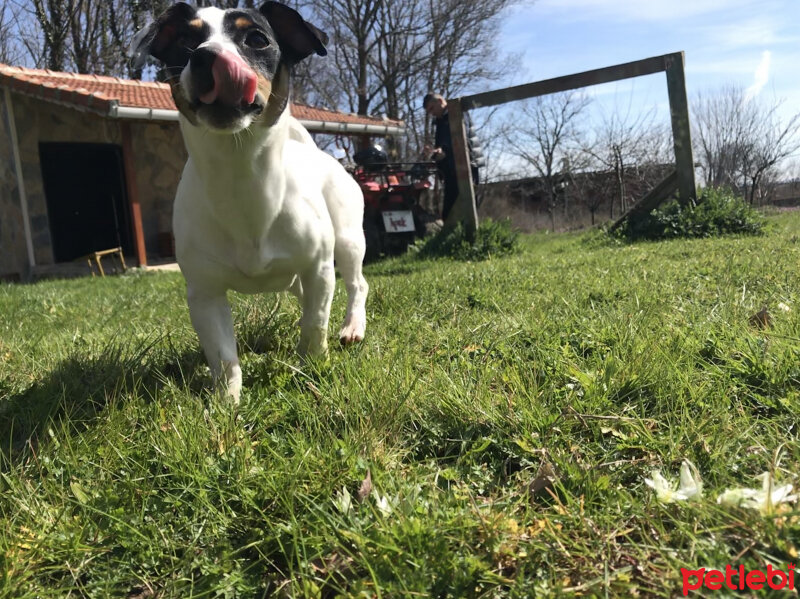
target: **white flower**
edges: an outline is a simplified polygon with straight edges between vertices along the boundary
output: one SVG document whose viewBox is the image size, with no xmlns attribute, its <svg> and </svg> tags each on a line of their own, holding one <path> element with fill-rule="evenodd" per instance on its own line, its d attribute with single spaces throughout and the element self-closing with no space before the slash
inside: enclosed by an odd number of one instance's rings
<svg viewBox="0 0 800 599">
<path fill-rule="evenodd" d="M 671 503 L 677 500 L 677 488 L 674 488 L 663 476 L 658 470 L 653 470 L 651 479 L 645 478 L 644 481 L 647 485 L 654 489 L 658 500 L 665 503 Z M 686 499 L 685 497 L 680 499 Z"/>
<path fill-rule="evenodd" d="M 341 513 L 346 514 L 351 510 L 352 506 L 352 498 L 349 492 L 345 486 L 343 486 L 341 492 L 337 493 L 335 498 L 333 500 L 334 505 Z"/>
<path fill-rule="evenodd" d="M 393 509 L 393 502 L 386 496 L 381 496 L 377 491 L 373 491 L 373 498 L 374 498 L 376 507 L 383 517 L 388 517 L 392 513 Z"/>
<path fill-rule="evenodd" d="M 791 307 L 785 303 L 781 302 L 780 302 L 777 307 L 784 312 L 787 313 L 791 312 Z"/>
<path fill-rule="evenodd" d="M 681 465 L 680 474 L 680 485 L 678 491 L 683 494 L 690 500 L 699 500 L 702 496 L 702 492 L 703 484 L 698 470 L 694 464 L 686 458 Z"/>
<path fill-rule="evenodd" d="M 772 476 L 769 472 L 764 472 L 756 478 L 762 478 L 762 486 L 760 490 L 745 488 L 728 489 L 718 496 L 717 504 L 754 509 L 764 514 L 772 514 L 780 503 L 791 503 L 797 501 L 797 495 L 790 495 L 794 485 L 788 484 L 775 488 Z"/>
<path fill-rule="evenodd" d="M 376 498 L 376 506 L 383 516 L 386 517 L 392 513 L 392 507 L 386 496 Z"/>
<path fill-rule="evenodd" d="M 698 470 L 691 461 L 685 459 L 682 464 L 680 470 L 680 478 L 679 483 L 670 483 L 658 470 L 654 470 L 651 474 L 652 478 L 643 480 L 647 485 L 654 489 L 657 499 L 663 503 L 672 503 L 677 501 L 696 500 L 702 498 L 702 482 Z"/>
<path fill-rule="evenodd" d="M 717 497 L 717 503 L 723 505 L 736 507 L 743 506 L 745 501 L 751 501 L 761 494 L 761 491 L 747 488 L 737 488 L 733 489 L 727 489 Z"/>
</svg>

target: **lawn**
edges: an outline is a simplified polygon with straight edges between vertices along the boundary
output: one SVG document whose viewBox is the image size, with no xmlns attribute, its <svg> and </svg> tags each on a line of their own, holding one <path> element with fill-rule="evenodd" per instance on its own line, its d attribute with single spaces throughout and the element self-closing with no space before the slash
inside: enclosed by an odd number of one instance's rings
<svg viewBox="0 0 800 599">
<path fill-rule="evenodd" d="M 780 505 L 768 513 L 716 504 L 717 496 L 730 487 L 759 487 L 757 475 L 769 470 L 776 485 L 800 484 L 800 213 L 771 217 L 767 235 L 624 245 L 603 240 L 598 234 L 536 235 L 523 238 L 518 254 L 473 263 L 405 257 L 369 265 L 368 337 L 360 347 L 332 350 L 329 363 L 301 367 L 295 355 L 297 304 L 290 296 L 232 296 L 246 387 L 238 411 L 216 397 L 189 319 L 180 274 L 131 272 L 123 276 L 0 286 L 0 596 L 27 598 L 102 597 L 395 597 L 680 596 L 683 569 L 744 564 L 747 570 L 798 562 L 800 514 L 796 505 Z M 695 464 L 705 482 L 702 499 L 664 504 L 644 482 L 655 468 L 675 479 L 684 458 Z M 331 336 L 344 315 L 345 296 L 339 282 L 333 307 Z M 755 326 L 749 318 L 766 306 L 772 318 L 769 327 Z"/>
</svg>

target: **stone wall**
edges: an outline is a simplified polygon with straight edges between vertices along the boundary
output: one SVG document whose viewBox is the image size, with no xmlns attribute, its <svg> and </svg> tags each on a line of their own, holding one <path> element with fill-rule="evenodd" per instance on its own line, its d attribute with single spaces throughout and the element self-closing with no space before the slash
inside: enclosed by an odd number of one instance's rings
<svg viewBox="0 0 800 599">
<path fill-rule="evenodd" d="M 28 278 L 28 264 L 26 244 L 23 225 L 22 212 L 17 184 L 10 131 L 8 108 L 5 101 L 5 95 L 0 89 L 0 279 Z"/>
<path fill-rule="evenodd" d="M 185 148 L 177 122 L 161 123 L 144 123 L 138 122 L 132 124 L 133 150 L 136 162 L 138 192 L 142 208 L 142 219 L 148 256 L 155 258 L 165 258 L 169 256 L 160 254 L 159 235 L 172 236 L 172 211 L 175 194 L 187 156 Z"/>
<path fill-rule="evenodd" d="M 27 197 L 30 222 L 37 266 L 53 264 L 52 244 L 39 155 L 39 142 L 101 143 L 122 145 L 120 121 L 20 95 L 13 94 L 13 102 Z M 134 120 L 131 124 L 133 151 L 146 248 L 149 259 L 158 257 L 159 234 L 171 233 L 172 201 L 186 157 L 185 151 L 177 123 L 158 123 Z M 25 244 L 21 226 L 21 219 L 12 208 L 15 203 L 19 212 L 19 204 L 12 161 L 11 179 L 14 185 L 4 184 L 6 167 L 4 159 L 0 171 L 0 223 L 9 221 L 10 225 L 0 224 L 0 233 L 5 255 L 7 228 L 19 230 L 14 246 L 21 244 L 21 256 L 25 257 Z M 9 269 L 13 260 L 0 259 L 0 274 Z M 10 149 L 10 142 L 0 140 L 0 154 L 0 158 Z"/>
</svg>

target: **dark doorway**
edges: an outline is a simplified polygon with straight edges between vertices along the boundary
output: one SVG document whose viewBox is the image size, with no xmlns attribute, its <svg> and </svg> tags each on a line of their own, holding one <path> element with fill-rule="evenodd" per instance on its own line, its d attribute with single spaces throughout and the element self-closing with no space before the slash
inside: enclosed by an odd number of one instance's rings
<svg viewBox="0 0 800 599">
<path fill-rule="evenodd" d="M 107 144 L 69 143 L 40 143 L 39 148 L 42 173 L 55 261 L 60 262 L 70 261 L 94 251 L 122 247 L 124 254 L 131 255 L 133 251 L 121 150 L 118 146 Z"/>
</svg>

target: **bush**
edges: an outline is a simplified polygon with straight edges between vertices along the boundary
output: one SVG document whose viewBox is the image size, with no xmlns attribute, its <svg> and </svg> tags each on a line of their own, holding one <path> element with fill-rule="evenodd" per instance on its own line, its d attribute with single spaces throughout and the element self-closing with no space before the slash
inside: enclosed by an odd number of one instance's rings
<svg viewBox="0 0 800 599">
<path fill-rule="evenodd" d="M 442 230 L 434 236 L 417 244 L 414 248 L 421 259 L 446 257 L 458 260 L 469 261 L 481 261 L 491 257 L 513 253 L 518 249 L 518 234 L 512 230 L 510 220 L 494 221 L 488 219 L 479 226 L 474 242 L 470 242 L 465 229 L 461 223 L 451 228 Z"/>
<path fill-rule="evenodd" d="M 618 235 L 629 240 L 654 240 L 678 238 L 692 238 L 717 236 L 725 234 L 740 234 L 757 235 L 763 232 L 765 221 L 762 215 L 729 189 L 723 188 L 705 188 L 697 204 L 682 206 L 674 199 L 634 223 L 628 222 L 619 230 Z"/>
</svg>

